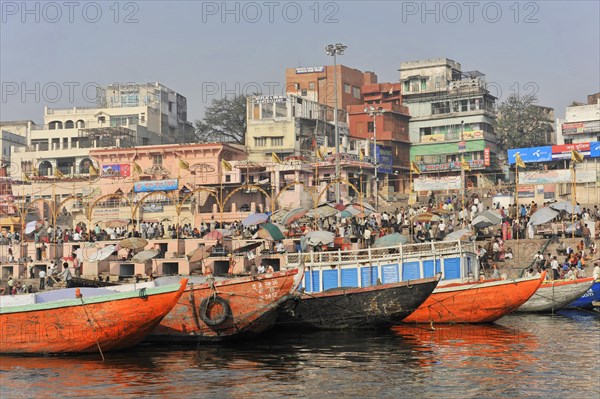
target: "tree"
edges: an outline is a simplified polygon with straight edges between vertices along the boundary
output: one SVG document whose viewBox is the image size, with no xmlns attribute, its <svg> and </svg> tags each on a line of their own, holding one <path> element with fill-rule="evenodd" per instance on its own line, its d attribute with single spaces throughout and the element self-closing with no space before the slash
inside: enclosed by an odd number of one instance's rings
<svg viewBox="0 0 600 399">
<path fill-rule="evenodd" d="M 495 131 L 499 139 L 499 144 L 503 149 L 531 147 L 550 144 L 548 141 L 548 133 L 552 131 L 552 122 L 545 112 L 543 107 L 536 105 L 537 99 L 534 95 L 520 96 L 512 95 L 497 107 L 497 118 L 495 126 Z"/>
<path fill-rule="evenodd" d="M 203 120 L 195 120 L 195 130 L 196 138 L 201 142 L 225 142 L 239 144 L 244 144 L 247 124 L 246 121 L 246 106 L 247 96 L 240 95 L 232 98 L 213 99 L 210 105 L 206 108 Z"/>
</svg>

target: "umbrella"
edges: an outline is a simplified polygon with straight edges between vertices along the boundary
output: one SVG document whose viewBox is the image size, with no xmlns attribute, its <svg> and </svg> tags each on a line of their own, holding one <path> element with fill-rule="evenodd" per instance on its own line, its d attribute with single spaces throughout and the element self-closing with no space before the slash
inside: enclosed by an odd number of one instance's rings
<svg viewBox="0 0 600 399">
<path fill-rule="evenodd" d="M 265 223 L 257 232 L 258 236 L 264 239 L 269 240 L 277 241 L 279 240 L 283 240 L 285 237 L 279 227 L 271 223 Z"/>
<path fill-rule="evenodd" d="M 33 232 L 43 225 L 40 222 L 36 221 L 31 221 L 31 222 L 26 223 L 25 234 L 29 234 Z"/>
<path fill-rule="evenodd" d="M 419 222 L 438 222 L 441 220 L 440 216 L 431 212 L 421 212 L 423 213 L 418 214 L 414 217 L 414 221 Z"/>
<path fill-rule="evenodd" d="M 363 212 L 360 210 L 352 206 L 347 206 L 346 209 L 340 212 L 339 215 L 342 218 L 351 218 Z"/>
<path fill-rule="evenodd" d="M 270 218 L 272 221 L 279 222 L 288 214 L 288 210 L 286 209 L 280 209 L 271 214 Z"/>
<path fill-rule="evenodd" d="M 263 243 L 259 241 L 255 242 L 253 242 L 249 244 L 247 244 L 241 247 L 239 247 L 234 250 L 233 251 L 234 254 L 238 254 L 251 251 L 252 250 L 258 247 L 260 247 Z"/>
<path fill-rule="evenodd" d="M 385 235 L 376 239 L 374 245 L 375 248 L 390 247 L 399 245 L 404 244 L 408 242 L 408 238 L 407 238 L 401 234 L 397 233 L 393 233 L 391 234 Z"/>
<path fill-rule="evenodd" d="M 268 214 L 262 213 L 254 213 L 245 218 L 242 222 L 243 225 L 247 227 L 248 226 L 259 225 L 257 224 L 265 223 L 269 218 Z"/>
<path fill-rule="evenodd" d="M 562 202 L 558 202 L 550 204 L 550 208 L 551 208 L 558 211 L 565 211 L 568 213 L 572 214 L 573 212 L 573 207 L 572 203 L 564 201 Z"/>
<path fill-rule="evenodd" d="M 448 234 L 444 237 L 444 241 L 452 241 L 456 240 L 465 241 L 475 234 L 473 230 L 471 229 L 461 229 Z"/>
<path fill-rule="evenodd" d="M 312 218 L 325 218 L 336 215 L 339 211 L 333 206 L 329 204 L 326 203 L 319 206 L 307 212 L 307 215 Z"/>
<path fill-rule="evenodd" d="M 233 232 L 231 231 L 232 230 L 219 228 L 214 230 L 217 231 L 222 234 L 223 237 L 229 237 L 233 235 Z"/>
<path fill-rule="evenodd" d="M 193 250 L 189 253 L 187 255 L 189 263 L 199 262 L 205 258 L 206 258 L 206 254 L 209 253 L 207 249 L 203 246 L 200 247 Z"/>
<path fill-rule="evenodd" d="M 502 217 L 499 212 L 494 211 L 490 210 L 487 210 L 479 214 L 480 215 L 486 218 L 490 221 L 494 223 L 494 225 L 499 224 L 502 222 Z"/>
<path fill-rule="evenodd" d="M 335 234 L 328 231 L 317 230 L 319 231 L 312 231 L 305 234 L 306 241 L 309 245 L 313 246 L 318 245 L 327 245 L 333 242 L 335 238 Z"/>
<path fill-rule="evenodd" d="M 159 254 L 159 251 L 155 249 L 149 249 L 138 253 L 132 257 L 131 261 L 135 263 L 143 263 L 155 257 Z"/>
<path fill-rule="evenodd" d="M 116 251 L 116 245 L 108 245 L 95 253 L 89 256 L 88 260 L 91 262 L 95 262 L 100 261 L 106 259 Z"/>
<path fill-rule="evenodd" d="M 203 236 L 202 238 L 209 240 L 219 240 L 223 239 L 223 233 L 217 230 L 212 230 Z"/>
<path fill-rule="evenodd" d="M 532 214 L 529 222 L 533 225 L 538 225 L 543 224 L 553 219 L 560 214 L 559 212 L 549 207 L 542 207 Z"/>
<path fill-rule="evenodd" d="M 118 245 L 122 248 L 131 249 L 139 249 L 144 248 L 147 244 L 148 246 L 148 241 L 145 239 L 137 237 L 130 237 L 132 238 L 128 238 L 121 240 Z"/>
<path fill-rule="evenodd" d="M 288 225 L 302 218 L 308 211 L 307 209 L 303 208 L 294 208 L 285 214 L 285 216 L 281 219 L 281 223 L 285 225 Z"/>
<path fill-rule="evenodd" d="M 358 217 L 364 217 L 365 215 L 369 215 L 373 213 L 375 213 L 375 211 L 370 205 L 365 203 L 365 204 L 361 206 L 360 204 L 353 204 L 350 206 L 346 207 L 346 210 L 352 212 L 352 209 L 357 210 L 364 215 Z M 356 214 L 357 217 L 360 214 Z"/>
<path fill-rule="evenodd" d="M 129 220 L 123 219 L 112 219 L 114 220 L 110 220 L 105 223 L 105 226 L 111 228 L 124 227 L 128 225 L 129 224 Z"/>
<path fill-rule="evenodd" d="M 474 218 L 471 224 L 475 227 L 479 228 L 483 228 L 495 225 L 500 224 L 502 220 L 500 214 L 490 211 L 484 211 Z"/>
<path fill-rule="evenodd" d="M 333 207 L 339 211 L 342 211 L 346 209 L 346 206 L 340 203 L 337 204 Z"/>
</svg>

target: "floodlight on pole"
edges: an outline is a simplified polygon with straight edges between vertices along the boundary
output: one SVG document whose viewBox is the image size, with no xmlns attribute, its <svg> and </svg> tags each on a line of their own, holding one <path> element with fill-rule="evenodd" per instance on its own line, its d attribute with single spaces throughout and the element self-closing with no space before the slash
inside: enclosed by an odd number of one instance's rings
<svg viewBox="0 0 600 399">
<path fill-rule="evenodd" d="M 376 108 L 372 105 L 364 108 L 364 112 L 373 118 L 373 122 L 374 144 L 373 149 L 375 181 L 375 210 L 378 211 L 378 199 L 379 195 L 378 188 L 378 171 L 377 148 L 377 136 L 376 121 L 376 117 L 383 115 L 386 111 L 380 107 Z"/>
<path fill-rule="evenodd" d="M 335 191 L 336 203 L 339 203 L 340 199 L 340 189 L 339 180 L 341 176 L 340 169 L 340 142 L 338 122 L 338 101 L 337 78 L 337 55 L 343 55 L 344 50 L 348 47 L 340 43 L 334 44 L 325 45 L 326 54 L 334 57 L 334 98 L 335 106 L 334 110 L 335 146 L 336 155 L 335 164 L 335 177 L 337 181 L 335 187 Z"/>
</svg>

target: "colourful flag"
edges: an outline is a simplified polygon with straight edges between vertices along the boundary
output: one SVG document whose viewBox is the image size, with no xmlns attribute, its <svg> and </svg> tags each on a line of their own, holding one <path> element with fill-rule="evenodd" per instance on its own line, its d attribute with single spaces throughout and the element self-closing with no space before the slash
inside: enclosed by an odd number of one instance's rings
<svg viewBox="0 0 600 399">
<path fill-rule="evenodd" d="M 280 158 L 273 152 L 272 155 L 272 161 L 276 163 L 281 164 L 282 162 Z"/>
<path fill-rule="evenodd" d="M 179 167 L 180 169 L 189 170 L 189 163 L 181 159 L 179 159 Z"/>
<path fill-rule="evenodd" d="M 583 162 L 584 158 L 582 154 L 576 150 L 575 149 L 571 149 L 571 160 L 576 163 L 580 163 Z"/>
<path fill-rule="evenodd" d="M 88 172 L 90 176 L 97 176 L 98 174 L 98 170 L 93 166 L 95 165 L 90 164 L 88 171 Z"/>
<path fill-rule="evenodd" d="M 364 149 L 361 148 L 359 151 L 359 160 L 362 161 L 364 160 Z"/>
<path fill-rule="evenodd" d="M 54 172 L 54 176 L 57 178 L 63 178 L 65 177 L 63 173 L 57 168 L 55 168 Z"/>
<path fill-rule="evenodd" d="M 232 171 L 232 165 L 226 160 L 222 159 L 221 161 L 222 169 L 226 171 Z"/>
<path fill-rule="evenodd" d="M 138 164 L 135 162 L 133 162 L 133 172 L 136 174 L 143 174 L 142 169 L 139 164 Z"/>
<path fill-rule="evenodd" d="M 471 170 L 470 165 L 464 158 L 464 157 L 465 156 L 461 157 L 461 168 L 466 171 L 470 171 Z"/>
<path fill-rule="evenodd" d="M 23 177 L 24 182 L 31 182 L 30 178 L 26 175 L 28 174 L 24 174 L 24 179 Z"/>
<path fill-rule="evenodd" d="M 521 168 L 525 168 L 526 166 L 524 162 L 520 156 L 521 155 L 517 152 L 515 155 L 515 162 L 516 166 Z"/>
<path fill-rule="evenodd" d="M 410 169 L 413 174 L 420 174 L 421 172 L 417 164 L 413 161 L 411 161 L 410 164 Z"/>
<path fill-rule="evenodd" d="M 324 157 L 322 153 L 321 148 L 317 148 L 316 151 L 317 158 L 320 160 L 324 160 Z"/>
</svg>

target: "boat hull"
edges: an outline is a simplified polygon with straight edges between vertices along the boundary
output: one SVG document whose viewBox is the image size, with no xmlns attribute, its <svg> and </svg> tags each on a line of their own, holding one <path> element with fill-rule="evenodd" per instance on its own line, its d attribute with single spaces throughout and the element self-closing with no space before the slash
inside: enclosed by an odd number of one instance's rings
<svg viewBox="0 0 600 399">
<path fill-rule="evenodd" d="M 68 299 L 53 302 L 41 303 L 19 306 L 6 306 L 0 309 L 0 353 L 9 354 L 58 354 L 102 352 L 123 349 L 136 345 L 155 329 L 162 319 L 175 305 L 183 293 L 188 280 L 183 280 L 179 285 L 151 288 L 141 291 L 135 290 L 94 297 L 87 297 Z"/>
<path fill-rule="evenodd" d="M 243 277 L 215 282 L 213 291 L 209 283 L 189 285 L 177 304 L 154 331 L 149 335 L 146 341 L 151 342 L 205 342 L 231 340 L 260 334 L 273 326 L 277 317 L 277 308 L 292 299 L 292 294 L 296 289 L 302 276 L 297 269 L 287 271 L 260 275 L 256 277 Z M 215 294 L 228 303 L 229 310 L 223 322 L 216 325 L 208 325 L 201 315 L 203 302 Z"/>
<path fill-rule="evenodd" d="M 404 322 L 425 323 L 490 323 L 515 310 L 525 303 L 536 291 L 545 277 L 545 272 L 542 277 L 513 280 L 496 280 L 468 283 L 457 283 L 438 286 L 430 297 L 414 312 L 404 320 Z"/>
<path fill-rule="evenodd" d="M 565 307 L 575 300 L 585 294 L 594 282 L 593 277 L 575 280 L 557 280 L 544 282 L 529 300 L 518 309 L 519 312 L 550 312 L 558 310 Z"/>
<path fill-rule="evenodd" d="M 299 293 L 296 306 L 292 308 L 282 308 L 277 322 L 279 327 L 286 328 L 318 329 L 325 330 L 384 328 L 395 325 L 415 310 L 433 292 L 439 281 L 439 276 L 424 279 L 379 285 L 361 288 L 342 288 L 316 293 Z"/>
<path fill-rule="evenodd" d="M 600 301 L 600 279 L 597 279 L 589 289 L 580 297 L 565 307 L 567 308 L 594 309 L 594 302 Z"/>
</svg>

